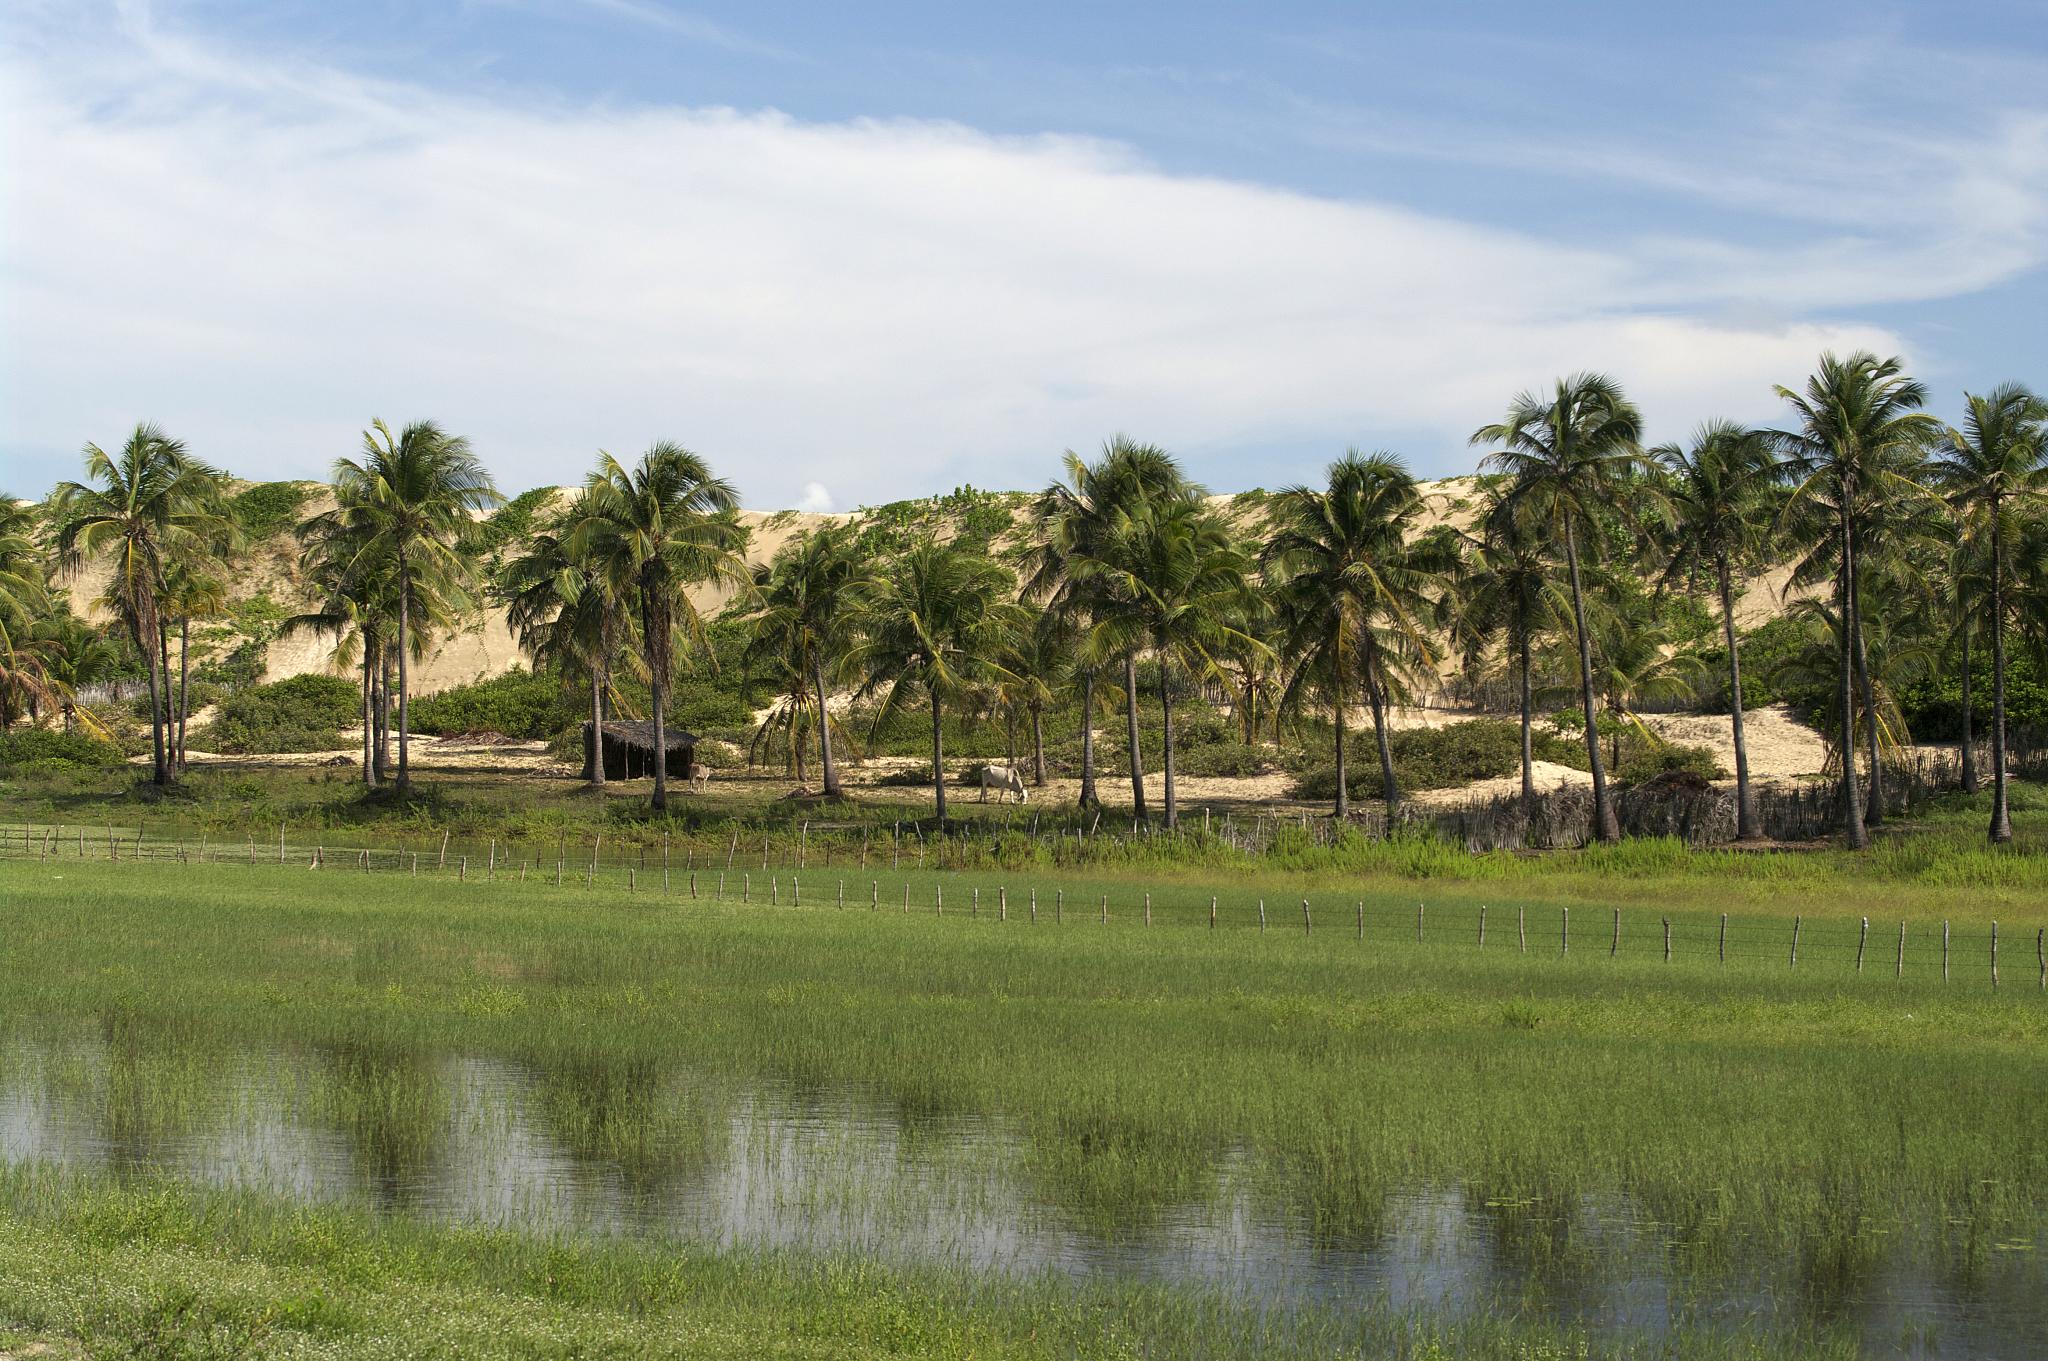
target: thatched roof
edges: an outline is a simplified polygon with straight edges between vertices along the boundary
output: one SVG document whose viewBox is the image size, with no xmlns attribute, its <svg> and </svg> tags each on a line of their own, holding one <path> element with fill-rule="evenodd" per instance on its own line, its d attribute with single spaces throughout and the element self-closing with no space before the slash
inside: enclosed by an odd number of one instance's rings
<svg viewBox="0 0 2048 1361">
<path fill-rule="evenodd" d="M 655 746 L 655 726 L 652 720 L 613 719 L 603 723 L 603 735 L 610 741 L 651 753 Z M 695 735 L 671 726 L 665 734 L 668 751 L 692 748 L 699 744 L 700 739 Z M 591 725 L 587 719 L 583 725 L 587 736 Z"/>
</svg>

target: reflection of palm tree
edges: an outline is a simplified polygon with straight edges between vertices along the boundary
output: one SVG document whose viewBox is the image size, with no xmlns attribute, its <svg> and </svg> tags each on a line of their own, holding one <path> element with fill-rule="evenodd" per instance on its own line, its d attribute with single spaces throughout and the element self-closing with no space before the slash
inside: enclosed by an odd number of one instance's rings
<svg viewBox="0 0 2048 1361">
<path fill-rule="evenodd" d="M 1589 532 L 1624 503 L 1633 476 L 1642 466 L 1639 413 L 1613 381 L 1599 374 L 1582 374 L 1558 381 L 1548 398 L 1525 392 L 1514 400 L 1504 421 L 1475 431 L 1471 443 L 1501 446 L 1484 461 L 1511 479 L 1499 498 L 1503 514 L 1530 517 L 1561 534 L 1570 585 L 1572 623 L 1578 651 L 1582 713 L 1594 795 L 1594 831 L 1599 840 L 1618 840 L 1620 831 L 1600 753 L 1596 723 L 1591 649 L 1581 572 L 1580 532 Z"/>
</svg>

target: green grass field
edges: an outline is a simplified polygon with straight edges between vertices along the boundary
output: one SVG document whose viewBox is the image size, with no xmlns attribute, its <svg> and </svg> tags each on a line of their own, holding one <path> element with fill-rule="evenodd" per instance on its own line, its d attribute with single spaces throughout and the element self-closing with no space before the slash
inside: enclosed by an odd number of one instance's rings
<svg viewBox="0 0 2048 1361">
<path fill-rule="evenodd" d="M 614 866 L 593 885 L 292 866 L 15 858 L 0 865 L 0 1014 L 15 1035 L 91 1036 L 124 1062 L 78 1076 L 107 1127 L 137 1140 L 212 1122 L 218 1063 L 255 1045 L 340 1056 L 307 1101 L 379 1158 L 434 1140 L 447 1100 L 422 1073 L 435 1055 L 487 1055 L 563 1079 L 559 1137 L 653 1180 L 704 1154 L 671 1104 L 646 1097 L 679 1072 L 713 1087 L 768 1079 L 810 1090 L 856 1090 L 922 1121 L 997 1118 L 1017 1136 L 1009 1180 L 1103 1241 L 1146 1236 L 1177 1208 L 1218 1195 L 1216 1170 L 1235 1161 L 1260 1168 L 1257 1194 L 1334 1243 L 1372 1242 L 1415 1187 L 1443 1187 L 1477 1206 L 1589 1206 L 1618 1195 L 1658 1225 L 1673 1275 L 1708 1292 L 1765 1262 L 1796 1306 L 1759 1329 L 1680 1316 L 1642 1338 L 1582 1330 L 1556 1313 L 1547 1275 L 1591 1271 L 1570 1227 L 1515 1229 L 1529 1296 L 1478 1316 L 1430 1315 L 1367 1300 L 1261 1316 L 1241 1297 L 1138 1280 L 1071 1283 L 966 1271 L 959 1264 L 822 1259 L 504 1227 L 486 1231 L 108 1173 L 16 1168 L 0 1188 L 13 1213 L 0 1244 L 5 1315 L 45 1333 L 102 1340 L 249 1332 L 277 1354 L 487 1354 L 616 1354 L 1186 1355 L 1356 1352 L 1523 1356 L 1598 1353 L 1855 1354 L 1852 1301 L 1899 1261 L 1992 1299 L 2041 1290 L 2038 1245 L 2048 1204 L 2048 1004 L 2035 979 L 2033 865 L 1975 888 L 1941 864 L 1960 844 L 1876 894 L 1868 869 L 1822 857 L 1700 857 L 1650 845 L 1562 861 L 1490 857 L 1500 873 L 1425 878 L 1304 858 L 1228 879 L 1212 931 L 1202 868 L 994 866 L 963 873 L 803 872 L 803 906 L 790 906 L 789 869 L 755 870 L 748 904 L 653 891 L 627 893 Z M 2002 915 L 2010 961 L 1995 991 L 1982 952 L 1990 917 Z M 1954 977 L 1941 981 L 1936 917 L 1956 921 Z M 1861 974 L 1852 960 L 1863 915 L 1882 921 Z M 1911 920 L 1906 976 L 1894 977 L 1896 920 Z M 1804 917 L 1800 965 L 1787 963 L 1793 914 Z M 1611 956 L 1611 905 L 1623 905 L 1623 948 Z M 1714 950 L 1722 911 L 1731 915 L 1729 961 Z"/>
</svg>

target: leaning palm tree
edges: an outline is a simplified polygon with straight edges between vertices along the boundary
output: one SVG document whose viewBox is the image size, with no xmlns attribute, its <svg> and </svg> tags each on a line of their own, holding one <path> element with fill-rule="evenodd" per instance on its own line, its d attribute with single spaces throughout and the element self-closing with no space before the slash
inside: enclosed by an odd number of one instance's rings
<svg viewBox="0 0 2048 1361">
<path fill-rule="evenodd" d="M 1118 654 L 1131 659 L 1139 645 L 1149 646 L 1159 670 L 1158 692 L 1162 710 L 1162 804 L 1166 828 L 1177 826 L 1172 694 L 1172 679 L 1177 669 L 1215 678 L 1224 673 L 1216 657 L 1226 643 L 1248 641 L 1233 621 L 1251 576 L 1253 560 L 1236 541 L 1227 523 L 1200 500 L 1176 499 L 1146 500 L 1118 513 L 1107 536 L 1081 566 L 1082 579 L 1096 603 L 1096 616 L 1084 654 L 1096 657 Z"/>
<path fill-rule="evenodd" d="M 1875 704 L 1862 632 L 1858 580 L 1858 546 L 1886 501 L 1918 496 L 1917 476 L 1924 448 L 1936 438 L 1940 425 L 1923 410 L 1927 389 L 1905 375 L 1898 358 L 1881 360 L 1867 351 L 1843 358 L 1825 353 L 1802 393 L 1780 386 L 1776 392 L 1792 406 L 1797 428 L 1772 433 L 1794 485 L 1780 523 L 1808 526 L 1831 542 L 1835 571 L 1836 622 L 1843 635 L 1836 652 L 1841 733 L 1849 741 L 1857 729 L 1854 715 L 1859 669 L 1867 708 Z M 1845 838 L 1853 849 L 1868 847 L 1869 835 L 1853 750 L 1843 752 L 1841 795 Z M 1873 750 L 1872 778 L 1881 780 L 1881 766 Z M 1882 817 L 1881 796 L 1871 807 L 1872 821 Z M 1879 726 L 1874 716 L 1868 730 L 1874 742 Z"/>
<path fill-rule="evenodd" d="M 448 434 L 432 421 L 411 422 L 395 435 L 381 419 L 364 432 L 361 458 L 336 460 L 333 471 L 339 520 L 352 534 L 365 560 L 387 560 L 397 603 L 396 636 L 398 675 L 398 767 L 395 784 L 401 794 L 410 788 L 409 655 L 413 650 L 413 609 L 419 589 L 427 581 L 458 607 L 469 602 L 474 578 L 469 560 L 458 548 L 477 514 L 502 500 L 465 438 Z"/>
<path fill-rule="evenodd" d="M 1514 399 L 1504 421 L 1476 430 L 1470 443 L 1501 446 L 1485 458 L 1485 466 L 1507 474 L 1510 480 L 1500 499 L 1504 514 L 1527 514 L 1561 537 L 1569 580 L 1580 677 L 1580 694 L 1594 797 L 1594 833 L 1599 840 L 1618 840 L 1620 830 L 1599 748 L 1591 651 L 1581 570 L 1581 534 L 1591 536 L 1602 519 L 1626 505 L 1625 491 L 1646 495 L 1647 489 L 1631 482 L 1643 467 L 1639 414 L 1614 381 L 1602 375 L 1586 373 L 1559 380 L 1548 397 L 1525 392 Z"/>
<path fill-rule="evenodd" d="M 1416 481 L 1398 456 L 1382 453 L 1363 455 L 1354 450 L 1329 466 L 1325 488 L 1291 487 L 1274 497 L 1270 533 L 1262 555 L 1284 630 L 1282 652 L 1295 663 L 1282 697 L 1283 707 L 1298 712 L 1309 695 L 1327 705 L 1334 717 L 1337 785 L 1333 815 L 1343 819 L 1349 812 L 1344 720 L 1358 686 L 1369 703 L 1381 767 L 1382 793 L 1390 819 L 1399 803 L 1384 707 L 1411 667 L 1435 662 L 1428 615 L 1444 563 L 1425 562 L 1409 536 L 1423 507 Z"/>
<path fill-rule="evenodd" d="M 508 626 L 537 671 L 554 667 L 567 687 L 578 672 L 589 681 L 592 741 L 588 749 L 584 778 L 600 792 L 606 781 L 599 740 L 615 664 L 622 653 L 638 642 L 630 601 L 634 584 L 597 556 L 587 534 L 579 544 L 577 528 L 590 513 L 589 498 L 579 494 L 561 513 L 538 529 L 504 568 L 496 593 L 505 605 Z"/>
<path fill-rule="evenodd" d="M 1119 435 L 1112 438 L 1092 465 L 1070 450 L 1064 456 L 1066 480 L 1053 482 L 1037 498 L 1030 511 L 1036 535 L 1023 560 L 1024 596 L 1066 616 L 1075 631 L 1093 630 L 1101 603 L 1091 595 L 1085 568 L 1106 542 L 1118 515 L 1149 501 L 1196 500 L 1200 493 L 1189 485 L 1177 462 L 1165 450 Z M 1141 641 L 1133 641 L 1124 654 L 1080 666 L 1082 740 L 1080 805 L 1099 807 L 1094 758 L 1095 692 L 1105 669 L 1121 661 L 1135 817 L 1146 816 L 1142 760 L 1138 736 L 1136 660 Z"/>
<path fill-rule="evenodd" d="M 1451 636 L 1459 643 L 1468 670 L 1477 670 L 1492 647 L 1499 644 L 1516 678 L 1520 727 L 1521 800 L 1525 818 L 1533 815 L 1535 809 L 1533 718 L 1535 694 L 1533 660 L 1539 638 L 1566 629 L 1572 616 L 1570 595 L 1558 585 L 1551 547 L 1528 517 L 1505 511 L 1495 499 L 1482 514 L 1479 534 L 1462 569 L 1449 612 Z"/>
<path fill-rule="evenodd" d="M 748 653 L 750 665 L 773 664 L 798 678 L 786 712 L 794 745 L 800 712 L 815 707 L 822 787 L 826 797 L 839 797 L 842 788 L 833 746 L 828 701 L 831 682 L 841 678 L 854 641 L 857 616 L 852 604 L 864 589 L 869 573 L 846 526 L 823 525 L 792 540 L 755 573 L 755 604 L 743 616 L 752 630 Z"/>
<path fill-rule="evenodd" d="M 2007 788 L 2005 702 L 2006 546 L 2013 536 L 2015 519 L 2042 505 L 2048 487 L 2048 404 L 2021 385 L 2005 384 L 1984 395 L 1966 395 L 1967 410 L 1962 428 L 1949 430 L 1932 463 L 1936 481 L 1959 521 L 1981 525 L 1988 552 L 1989 608 L 1987 623 L 1993 655 L 1992 775 L 1993 801 L 1987 838 L 1993 843 L 2008 843 L 2012 837 Z"/>
<path fill-rule="evenodd" d="M 183 445 L 151 424 L 138 425 L 116 455 L 89 443 L 84 449 L 87 483 L 64 481 L 53 492 L 56 527 L 54 539 L 61 568 L 75 574 L 89 560 L 110 559 L 109 583 L 100 601 L 121 623 L 145 661 L 151 700 L 153 781 L 162 786 L 172 779 L 166 740 L 166 676 L 162 661 L 162 603 L 168 563 L 190 546 L 204 544 L 224 531 L 226 522 L 219 509 L 220 476 L 187 454 Z"/>
<path fill-rule="evenodd" d="M 943 706 L 966 696 L 977 683 L 1005 674 L 998 661 L 1021 619 L 1021 610 L 1012 598 L 1015 582 L 1006 568 L 991 558 L 928 538 L 914 544 L 866 585 L 859 597 L 858 637 L 848 661 L 862 676 L 862 695 L 882 694 L 871 720 L 870 738 L 913 697 L 923 694 L 931 709 L 933 786 L 936 816 L 943 824 L 946 814 L 943 726 Z"/>
<path fill-rule="evenodd" d="M 1701 425 L 1687 446 L 1666 445 L 1651 451 L 1666 473 L 1666 487 L 1674 512 L 1672 546 L 1664 576 L 1666 586 L 1703 568 L 1714 574 L 1728 659 L 1728 678 L 1737 793 L 1737 839 L 1750 840 L 1762 834 L 1751 786 L 1745 733 L 1739 643 L 1735 624 L 1732 579 L 1735 568 L 1750 562 L 1762 551 L 1773 512 L 1771 493 L 1780 476 L 1770 435 L 1718 419 Z"/>
<path fill-rule="evenodd" d="M 585 487 L 591 513 L 570 537 L 574 551 L 589 553 L 620 580 L 631 582 L 637 605 L 655 739 L 653 809 L 667 809 L 666 704 L 680 642 L 709 655 L 703 616 L 687 592 L 693 587 L 719 584 L 750 591 L 752 579 L 743 557 L 747 534 L 737 518 L 738 495 L 730 483 L 714 475 L 705 459 L 673 442 L 661 441 L 651 446 L 630 469 L 603 452 Z"/>
</svg>

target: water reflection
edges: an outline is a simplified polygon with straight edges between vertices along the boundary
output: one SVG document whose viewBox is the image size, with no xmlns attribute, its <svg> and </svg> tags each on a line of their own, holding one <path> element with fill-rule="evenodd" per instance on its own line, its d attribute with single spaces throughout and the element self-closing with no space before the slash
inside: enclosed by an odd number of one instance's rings
<svg viewBox="0 0 2048 1361">
<path fill-rule="evenodd" d="M 1214 1287 L 1285 1308 L 1292 1302 L 1450 1314 L 1511 1312 L 1610 1331 L 1701 1327 L 1856 1336 L 1867 1356 L 2032 1357 L 2048 1354 L 2048 1275 L 2041 1236 L 1942 1253 L 1939 1236 L 1886 1233 L 1850 1185 L 1825 1188 L 1828 1209 L 1785 1253 L 1752 1254 L 1698 1224 L 1674 1223 L 1619 1192 L 1491 1193 L 1464 1185 L 1322 1198 L 1296 1174 L 1239 1153 L 1190 1176 L 1182 1159 L 1151 1162 L 1183 1170 L 1135 1195 L 1148 1161 L 1112 1123 L 1025 1131 L 1005 1121 L 910 1113 L 857 1091 L 714 1080 L 641 1062 L 587 1058 L 550 1067 L 365 1045 L 218 1052 L 148 1041 L 133 1027 L 111 1023 L 87 1031 L 0 1043 L 0 1159 L 206 1182 L 465 1222 L 670 1237 L 718 1245 L 851 1252 L 999 1270 L 1119 1276 Z"/>
</svg>

